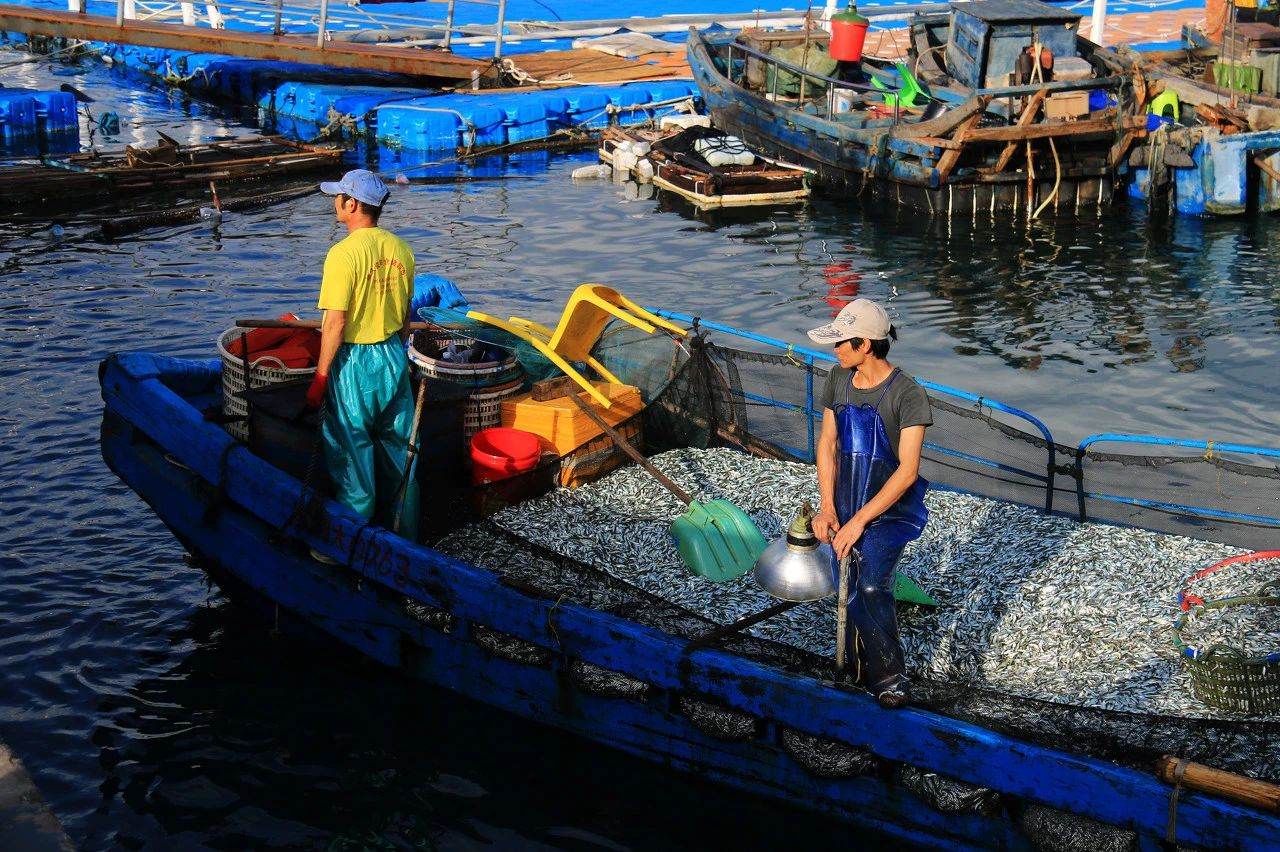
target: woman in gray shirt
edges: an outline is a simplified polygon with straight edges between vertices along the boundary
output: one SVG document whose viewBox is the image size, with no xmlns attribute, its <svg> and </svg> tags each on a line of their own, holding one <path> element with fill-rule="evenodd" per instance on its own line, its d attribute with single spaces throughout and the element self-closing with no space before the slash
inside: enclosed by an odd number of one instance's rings
<svg viewBox="0 0 1280 852">
<path fill-rule="evenodd" d="M 925 430 L 933 421 L 925 390 L 886 360 L 891 340 L 897 335 L 883 307 L 866 299 L 858 299 L 846 306 L 832 323 L 808 332 L 813 341 L 833 346 L 839 365 L 830 372 L 823 394 L 823 424 L 817 450 L 817 470 L 822 505 L 812 524 L 816 537 L 832 544 L 837 562 L 853 551 L 855 571 L 847 612 L 853 625 L 850 656 L 865 666 L 862 679 L 883 707 L 903 707 L 910 699 L 896 623 L 895 571 L 905 544 L 919 536 L 928 518 L 922 497 L 927 483 L 918 475 Z"/>
</svg>

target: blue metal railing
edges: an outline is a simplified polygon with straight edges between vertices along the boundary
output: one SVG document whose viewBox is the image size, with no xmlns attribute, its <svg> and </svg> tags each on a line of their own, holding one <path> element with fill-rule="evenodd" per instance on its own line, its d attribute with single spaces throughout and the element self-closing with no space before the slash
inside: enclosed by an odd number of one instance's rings
<svg viewBox="0 0 1280 852">
<path fill-rule="evenodd" d="M 1230 443 L 1221 443 L 1198 440 L 1157 436 L 1102 433 L 1085 438 L 1078 446 L 1075 456 L 1075 464 L 1077 471 L 1077 502 L 1080 520 L 1087 519 L 1085 504 L 1086 498 L 1188 514 L 1200 517 L 1265 524 L 1280 527 L 1280 519 L 1248 514 L 1146 500 L 1124 496 L 1087 492 L 1084 486 L 1083 463 L 1090 446 L 1101 443 L 1122 443 L 1185 448 L 1204 451 L 1206 461 L 1215 453 L 1223 453 L 1280 459 L 1280 449 Z"/>
<path fill-rule="evenodd" d="M 1056 444 L 1048 427 L 1032 414 L 992 399 L 923 379 L 916 380 L 929 391 L 973 403 L 979 407 L 1001 412 L 1030 424 L 1047 444 L 1047 465 L 1043 474 L 1018 468 L 926 441 L 925 447 L 935 453 L 1042 482 L 1045 486 L 1045 513 L 1053 512 L 1055 473 L 1067 473 L 1075 479 L 1080 521 L 1088 520 L 1084 500 L 1090 499 L 1185 514 L 1192 516 L 1280 526 L 1280 518 L 1276 518 L 1085 491 L 1083 462 L 1090 445 L 1106 442 L 1141 444 L 1203 450 L 1209 458 L 1214 453 L 1227 453 L 1280 459 L 1280 449 L 1237 444 L 1143 435 L 1097 434 L 1083 440 L 1076 450 L 1073 464 L 1057 466 Z M 814 461 L 816 448 L 815 424 L 822 416 L 815 406 L 813 367 L 819 362 L 838 363 L 831 354 L 799 346 L 777 339 L 685 314 L 658 308 L 648 308 L 651 312 L 678 322 L 727 334 L 781 351 L 807 372 L 804 407 L 800 407 L 756 394 L 736 391 L 744 400 L 806 414 L 808 445 L 806 461 Z"/>
<path fill-rule="evenodd" d="M 805 460 L 814 461 L 816 448 L 815 422 L 820 420 L 822 412 L 816 409 L 813 378 L 813 368 L 816 362 L 837 363 L 836 359 L 829 353 L 794 345 L 777 339 L 688 315 L 657 308 L 647 308 L 653 312 L 676 321 L 725 333 L 784 351 L 806 369 L 806 401 L 803 409 L 778 401 L 751 395 L 751 400 L 806 414 L 808 449 Z M 1003 403 L 933 382 L 917 379 L 920 385 L 937 393 L 952 396 L 1027 421 L 1041 434 L 1047 445 L 1047 464 L 1044 474 L 1027 471 L 1001 464 L 992 460 L 926 442 L 925 447 L 937 453 L 980 465 L 1018 474 L 1045 483 L 1045 512 L 1052 512 L 1054 478 L 1056 469 L 1055 443 L 1047 426 L 1033 415 Z"/>
</svg>

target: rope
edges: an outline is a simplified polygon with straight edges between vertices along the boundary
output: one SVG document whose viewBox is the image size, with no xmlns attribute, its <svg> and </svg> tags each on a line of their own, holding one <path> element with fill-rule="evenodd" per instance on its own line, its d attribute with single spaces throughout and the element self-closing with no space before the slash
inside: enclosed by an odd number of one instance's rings
<svg viewBox="0 0 1280 852">
<path fill-rule="evenodd" d="M 1190 762 L 1189 758 L 1179 758 L 1173 771 L 1174 784 L 1171 792 L 1166 832 L 1166 844 L 1176 845 L 1177 812 L 1178 808 L 1179 795 L 1186 767 Z"/>
</svg>

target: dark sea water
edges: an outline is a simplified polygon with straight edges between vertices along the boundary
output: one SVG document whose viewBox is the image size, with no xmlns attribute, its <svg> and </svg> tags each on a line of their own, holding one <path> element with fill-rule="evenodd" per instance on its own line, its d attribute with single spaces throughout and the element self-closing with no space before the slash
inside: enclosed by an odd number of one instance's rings
<svg viewBox="0 0 1280 852">
<path fill-rule="evenodd" d="M 99 456 L 97 363 L 108 353 L 135 348 L 212 358 L 216 336 L 237 318 L 312 313 L 324 252 L 340 235 L 327 199 L 314 196 L 221 221 L 150 229 L 116 240 L 103 240 L 92 224 L 0 224 L 0 733 L 23 759 L 76 843 L 85 848 L 643 849 L 810 846 L 848 835 L 850 828 L 667 772 L 425 687 L 411 685 L 346 655 L 273 635 L 211 589 L 149 509 L 108 471 Z M 568 174 L 591 157 L 556 155 L 543 171 L 484 182 L 398 188 L 383 222 L 415 245 L 420 270 L 450 276 L 481 310 L 550 321 L 580 281 L 608 282 L 633 298 L 796 341 L 855 294 L 886 301 L 902 333 L 893 358 L 912 373 L 1030 410 L 1068 443 L 1102 431 L 1132 431 L 1276 446 L 1280 219 L 1153 221 L 1126 206 L 1080 224 L 949 221 L 825 201 L 802 207 L 701 218 L 607 182 L 573 183 Z M 68 80 L 126 119 L 117 143 L 152 140 L 157 129 L 186 140 L 257 129 L 246 120 L 127 83 L 93 67 L 61 73 L 41 64 L 6 70 L 5 84 L 51 87 Z"/>
</svg>

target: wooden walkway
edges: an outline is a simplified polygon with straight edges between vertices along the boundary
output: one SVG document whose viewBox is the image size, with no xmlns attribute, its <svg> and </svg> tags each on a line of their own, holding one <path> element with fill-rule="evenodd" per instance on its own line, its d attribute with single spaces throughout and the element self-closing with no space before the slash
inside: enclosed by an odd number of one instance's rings
<svg viewBox="0 0 1280 852">
<path fill-rule="evenodd" d="M 484 75 L 491 72 L 492 62 L 461 57 L 442 51 L 334 41 L 318 46 L 314 35 L 306 38 L 175 24 L 128 20 L 119 26 L 111 17 L 0 4 L 0 30 L 38 36 L 96 41 L 227 55 L 266 60 L 289 61 L 354 69 L 391 72 L 449 81 L 470 80 L 474 71 Z"/>
</svg>

